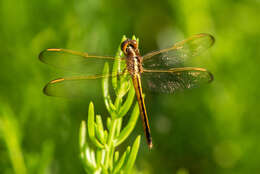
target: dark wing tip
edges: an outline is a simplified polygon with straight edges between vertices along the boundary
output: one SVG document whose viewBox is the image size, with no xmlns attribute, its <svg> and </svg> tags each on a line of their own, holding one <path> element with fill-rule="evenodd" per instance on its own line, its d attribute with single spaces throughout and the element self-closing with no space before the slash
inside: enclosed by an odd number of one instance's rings
<svg viewBox="0 0 260 174">
<path fill-rule="evenodd" d="M 48 83 L 44 86 L 43 90 L 42 90 L 45 95 L 50 96 L 51 96 L 49 92 L 48 91 L 48 87 L 49 89 L 50 82 Z"/>
<path fill-rule="evenodd" d="M 215 39 L 213 35 L 206 33 L 201 33 L 195 36 L 198 37 L 209 37 L 210 38 L 211 44 L 209 45 L 210 47 L 215 43 Z"/>
<path fill-rule="evenodd" d="M 209 34 L 208 35 L 211 39 L 211 45 L 210 46 L 214 45 L 215 41 L 215 39 L 213 35 Z"/>
<path fill-rule="evenodd" d="M 44 49 L 46 50 L 41 51 L 38 57 L 40 61 L 44 62 L 44 55 L 43 57 L 44 53 L 49 49 Z"/>
<path fill-rule="evenodd" d="M 63 49 L 55 48 L 48 48 L 50 49 L 46 49 L 40 52 L 39 57 L 38 55 L 39 60 L 45 63 L 46 63 L 44 60 L 44 53 L 49 52 L 57 52 L 62 50 Z"/>
<path fill-rule="evenodd" d="M 214 77 L 212 73 L 208 71 L 207 72 L 210 77 L 210 78 L 208 82 L 209 83 L 211 83 L 214 79 Z"/>
<path fill-rule="evenodd" d="M 58 83 L 64 81 L 64 78 L 60 78 L 53 80 L 49 82 L 45 85 L 43 89 L 43 93 L 48 96 L 56 96 L 52 94 L 51 94 L 49 89 L 50 89 L 53 84 Z"/>
<path fill-rule="evenodd" d="M 50 96 L 51 96 L 48 92 L 48 84 L 46 84 L 43 89 L 44 90 L 42 90 L 45 95 Z"/>
</svg>

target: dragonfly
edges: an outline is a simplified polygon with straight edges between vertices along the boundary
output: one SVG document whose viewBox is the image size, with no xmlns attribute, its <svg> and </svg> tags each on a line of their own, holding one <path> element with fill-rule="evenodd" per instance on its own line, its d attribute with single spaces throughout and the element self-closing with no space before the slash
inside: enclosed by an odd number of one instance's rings
<svg viewBox="0 0 260 174">
<path fill-rule="evenodd" d="M 101 80 L 104 76 L 113 77 L 115 74 L 98 74 L 98 70 L 92 67 L 96 65 L 103 65 L 107 62 L 112 62 L 118 59 L 125 62 L 126 68 L 120 73 L 115 75 L 119 76 L 127 73 L 134 87 L 145 134 L 147 144 L 150 149 L 153 147 L 151 132 L 144 98 L 142 85 L 145 84 L 149 90 L 161 93 L 169 93 L 169 94 L 186 89 L 194 88 L 213 81 L 213 74 L 206 69 L 197 67 L 187 67 L 183 64 L 204 52 L 214 44 L 215 40 L 213 36 L 209 34 L 203 33 L 194 35 L 186 39 L 176 43 L 167 48 L 151 52 L 141 57 L 137 40 L 127 39 L 121 43 L 121 49 L 124 54 L 124 58 L 91 55 L 87 53 L 64 49 L 53 48 L 44 50 L 40 53 L 39 58 L 42 62 L 58 67 L 74 71 L 80 70 L 83 67 L 90 67 L 86 69 L 90 75 L 85 75 L 70 77 L 59 78 L 51 81 L 44 87 L 44 93 L 49 96 L 62 96 L 66 91 L 62 90 L 65 86 L 69 87 L 73 82 L 82 83 L 92 83 L 93 80 Z M 73 89 L 68 91 L 73 93 Z"/>
</svg>

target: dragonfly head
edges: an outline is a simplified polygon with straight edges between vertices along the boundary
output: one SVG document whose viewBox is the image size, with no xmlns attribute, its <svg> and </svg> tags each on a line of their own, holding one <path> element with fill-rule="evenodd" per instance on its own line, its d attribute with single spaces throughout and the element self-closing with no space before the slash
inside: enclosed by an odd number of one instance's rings
<svg viewBox="0 0 260 174">
<path fill-rule="evenodd" d="M 134 52 L 138 51 L 138 44 L 136 40 L 135 40 L 128 39 L 124 41 L 121 45 L 121 49 L 125 55 L 129 55 L 130 53 L 130 51 L 136 51 Z"/>
</svg>

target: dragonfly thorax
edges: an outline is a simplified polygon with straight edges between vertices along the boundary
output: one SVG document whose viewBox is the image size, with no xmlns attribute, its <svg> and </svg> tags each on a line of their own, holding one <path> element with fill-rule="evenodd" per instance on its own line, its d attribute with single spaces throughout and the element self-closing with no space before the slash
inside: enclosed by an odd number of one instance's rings
<svg viewBox="0 0 260 174">
<path fill-rule="evenodd" d="M 139 53 L 138 44 L 136 40 L 132 40 L 128 39 L 121 44 L 121 49 L 125 55 L 126 56 L 126 60 L 128 72 L 132 75 L 134 75 L 139 74 L 143 72 L 142 63 L 142 58 Z"/>
</svg>

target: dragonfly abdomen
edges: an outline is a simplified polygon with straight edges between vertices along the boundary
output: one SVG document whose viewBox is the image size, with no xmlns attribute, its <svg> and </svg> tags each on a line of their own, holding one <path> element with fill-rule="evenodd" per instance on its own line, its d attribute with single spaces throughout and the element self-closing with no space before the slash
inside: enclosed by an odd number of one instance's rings
<svg viewBox="0 0 260 174">
<path fill-rule="evenodd" d="M 138 102 L 140 113 L 141 119 L 142 117 L 143 126 L 146 138 L 147 143 L 150 149 L 153 147 L 151 133 L 150 129 L 149 122 L 147 114 L 146 107 L 144 102 L 144 98 L 143 96 L 141 83 L 140 74 L 136 74 L 138 75 L 132 75 L 132 79 L 136 94 L 136 95 Z"/>
</svg>

